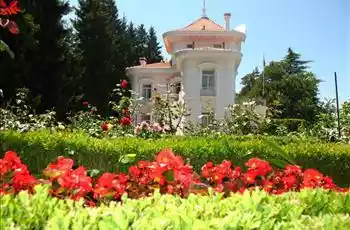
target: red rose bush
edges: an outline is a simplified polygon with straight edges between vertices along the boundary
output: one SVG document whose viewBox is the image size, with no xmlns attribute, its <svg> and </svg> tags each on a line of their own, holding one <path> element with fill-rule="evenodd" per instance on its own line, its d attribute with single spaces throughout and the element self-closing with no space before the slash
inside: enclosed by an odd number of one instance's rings
<svg viewBox="0 0 350 230">
<path fill-rule="evenodd" d="M 260 189 L 272 194 L 280 194 L 290 191 L 299 191 L 306 188 L 320 188 L 340 192 L 349 192 L 349 188 L 340 188 L 335 185 L 331 178 L 314 169 L 303 169 L 296 165 L 286 165 L 284 169 L 273 168 L 268 162 L 258 158 L 253 158 L 245 162 L 246 170 L 234 165 L 229 161 L 225 160 L 220 164 L 209 162 L 202 167 L 200 175 L 196 173 L 190 165 L 185 163 L 182 157 L 175 155 L 171 149 L 165 149 L 156 155 L 154 161 L 140 161 L 135 165 L 130 167 L 127 174 L 104 173 L 97 178 L 90 177 L 83 166 L 75 167 L 73 159 L 58 157 L 56 161 L 50 163 L 43 172 L 45 178 L 39 180 L 33 177 L 16 153 L 8 150 L 0 161 L 0 194 L 16 194 L 22 190 L 26 190 L 32 193 L 35 185 L 40 184 L 49 184 L 51 196 L 76 200 L 84 199 L 87 205 L 94 206 L 100 203 L 106 203 L 110 201 L 120 201 L 123 194 L 127 194 L 128 198 L 140 198 L 152 195 L 157 188 L 162 194 L 172 194 L 187 197 L 190 193 L 201 194 L 208 194 L 210 189 L 222 193 L 226 196 L 233 192 L 241 192 Z"/>
</svg>

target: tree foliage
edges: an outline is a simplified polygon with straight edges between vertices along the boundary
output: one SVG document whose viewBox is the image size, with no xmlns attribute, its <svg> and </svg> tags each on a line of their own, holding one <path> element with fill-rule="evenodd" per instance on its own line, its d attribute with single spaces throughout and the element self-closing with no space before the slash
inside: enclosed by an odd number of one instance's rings
<svg viewBox="0 0 350 230">
<path fill-rule="evenodd" d="M 311 61 L 305 61 L 301 60 L 301 55 L 296 53 L 290 48 L 289 48 L 286 56 L 280 61 L 273 61 L 266 66 L 262 72 L 257 69 L 242 78 L 242 89 L 237 98 L 241 100 L 256 99 L 261 98 L 265 100 L 267 106 L 279 110 L 277 118 L 293 118 L 304 119 L 309 122 L 314 122 L 319 109 L 318 89 L 319 81 L 313 73 L 308 71 L 308 67 L 306 65 Z"/>
<path fill-rule="evenodd" d="M 35 100 L 32 104 L 38 112 L 54 108 L 61 119 L 66 113 L 75 109 L 82 100 L 87 100 L 96 105 L 101 113 L 106 113 L 109 96 L 116 83 L 125 77 L 124 71 L 126 67 L 137 65 L 139 57 L 144 56 L 149 58 L 150 62 L 158 62 L 163 59 L 160 54 L 160 48 L 156 33 L 152 27 L 148 32 L 144 25 L 137 26 L 125 18 L 119 18 L 117 7 L 114 0 L 79 0 L 77 8 L 73 11 L 66 0 L 39 1 L 35 0 L 22 0 L 21 5 L 22 12 L 18 15 L 11 16 L 11 20 L 17 22 L 21 35 L 14 36 L 7 30 L 0 30 L 0 38 L 15 54 L 14 60 L 6 52 L 0 52 L 0 85 L 4 95 L 2 106 L 6 106 L 15 97 L 17 88 L 28 88 Z M 74 20 L 70 21 L 69 15 L 75 13 Z M 0 49 L 6 49 L 5 45 Z"/>
</svg>

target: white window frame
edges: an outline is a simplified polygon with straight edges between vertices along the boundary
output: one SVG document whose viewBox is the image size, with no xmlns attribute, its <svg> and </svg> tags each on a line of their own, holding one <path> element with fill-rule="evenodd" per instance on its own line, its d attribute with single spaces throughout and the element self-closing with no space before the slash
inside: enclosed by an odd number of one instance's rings
<svg viewBox="0 0 350 230">
<path fill-rule="evenodd" d="M 202 70 L 202 87 L 201 85 L 202 90 L 215 90 L 216 84 L 216 75 L 215 70 L 211 69 L 212 70 L 204 70 L 206 69 Z"/>
<path fill-rule="evenodd" d="M 152 97 L 152 84 L 150 83 L 143 83 L 142 86 L 142 97 L 147 100 L 150 100 Z"/>
</svg>

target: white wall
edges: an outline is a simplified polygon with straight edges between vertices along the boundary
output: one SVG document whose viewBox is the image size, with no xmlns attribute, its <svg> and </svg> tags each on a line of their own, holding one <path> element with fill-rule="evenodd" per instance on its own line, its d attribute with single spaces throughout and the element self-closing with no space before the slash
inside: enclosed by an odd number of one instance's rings
<svg viewBox="0 0 350 230">
<path fill-rule="evenodd" d="M 185 119 L 187 119 L 192 121 L 196 121 L 201 114 L 200 93 L 200 79 L 201 75 L 196 65 L 196 60 L 185 60 L 183 64 L 183 86 L 185 94 L 185 100 L 186 104 L 190 110 L 190 116 Z"/>
<path fill-rule="evenodd" d="M 216 107 L 215 111 L 217 120 L 218 119 L 220 119 L 224 118 L 225 114 L 225 108 L 226 106 L 234 104 L 235 100 L 235 67 L 235 63 L 231 63 L 227 62 L 223 64 L 221 69 L 220 67 L 219 75 L 217 81 L 217 86 L 218 88 L 216 98 Z"/>
<path fill-rule="evenodd" d="M 215 110 L 216 118 L 220 119 L 224 118 L 225 112 L 225 108 L 229 105 L 234 104 L 235 98 L 235 66 L 235 62 L 232 60 L 221 59 L 211 60 L 207 58 L 201 58 L 194 60 L 184 60 L 183 79 L 184 90 L 186 94 L 185 99 L 188 106 L 191 110 L 191 116 L 187 119 L 194 121 L 198 120 L 198 117 L 202 114 L 202 110 L 207 106 L 206 101 L 213 101 L 212 105 Z M 202 75 L 201 74 L 203 69 L 214 69 L 216 76 L 216 97 L 200 96 Z"/>
</svg>

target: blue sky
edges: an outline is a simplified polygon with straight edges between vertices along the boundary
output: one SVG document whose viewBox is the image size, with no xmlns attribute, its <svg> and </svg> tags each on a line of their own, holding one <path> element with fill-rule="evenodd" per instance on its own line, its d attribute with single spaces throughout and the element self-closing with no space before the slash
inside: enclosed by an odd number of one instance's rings
<svg viewBox="0 0 350 230">
<path fill-rule="evenodd" d="M 223 13 L 228 12 L 232 13 L 231 27 L 241 24 L 247 24 L 247 39 L 243 47 L 243 60 L 240 66 L 237 80 L 238 90 L 240 89 L 240 78 L 253 70 L 256 66 L 261 67 L 264 52 L 266 61 L 279 60 L 284 56 L 288 47 L 292 48 L 303 55 L 303 59 L 315 61 L 310 65 L 312 71 L 323 81 L 320 85 L 320 98 L 335 97 L 334 84 L 334 72 L 336 71 L 338 76 L 339 96 L 341 101 L 350 100 L 350 0 L 207 0 L 207 15 L 219 24 L 224 24 Z M 116 0 L 120 15 L 124 15 L 130 20 L 137 24 L 143 23 L 148 27 L 152 25 L 157 30 L 160 41 L 162 41 L 162 34 L 167 31 L 183 27 L 197 19 L 201 16 L 202 0 L 175 0 L 171 1 L 159 0 Z M 71 4 L 76 4 L 77 0 L 71 0 Z"/>
</svg>

